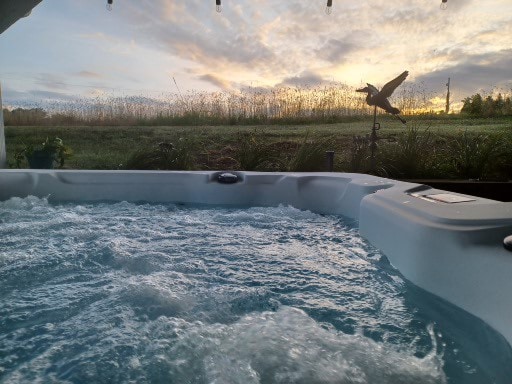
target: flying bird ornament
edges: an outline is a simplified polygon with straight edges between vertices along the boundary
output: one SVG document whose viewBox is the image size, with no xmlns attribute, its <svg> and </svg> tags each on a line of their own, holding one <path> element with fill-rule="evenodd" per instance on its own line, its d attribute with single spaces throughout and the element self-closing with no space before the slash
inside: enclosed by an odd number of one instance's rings
<svg viewBox="0 0 512 384">
<path fill-rule="evenodd" d="M 404 71 L 404 72 L 394 79 L 385 84 L 380 91 L 374 86 L 368 83 L 366 87 L 355 90 L 359 92 L 367 93 L 366 99 L 367 105 L 378 107 L 395 116 L 405 125 L 406 121 L 403 118 L 399 116 L 400 110 L 396 108 L 391 105 L 388 99 L 392 94 L 397 87 L 405 80 L 408 75 L 408 71 Z"/>
</svg>

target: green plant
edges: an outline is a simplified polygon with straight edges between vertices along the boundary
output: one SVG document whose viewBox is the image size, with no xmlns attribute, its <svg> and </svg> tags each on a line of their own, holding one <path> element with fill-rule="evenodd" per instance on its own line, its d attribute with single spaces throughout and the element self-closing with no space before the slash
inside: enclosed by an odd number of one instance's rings
<svg viewBox="0 0 512 384">
<path fill-rule="evenodd" d="M 309 136 L 309 132 L 307 132 L 303 141 L 294 155 L 289 162 L 288 167 L 288 171 L 299 172 L 303 172 L 326 171 L 326 152 L 329 148 L 331 140 L 318 138 L 310 139 Z"/>
<path fill-rule="evenodd" d="M 454 170 L 455 176 L 467 179 L 477 179 L 494 178 L 497 166 L 510 154 L 510 140 L 503 135 L 484 135 L 480 134 L 472 135 L 467 130 L 461 135 L 453 139 L 450 146 L 451 160 Z"/>
<path fill-rule="evenodd" d="M 351 172 L 367 172 L 370 167 L 369 161 L 370 157 L 370 139 L 369 135 L 363 136 L 357 135 L 353 135 L 352 145 L 350 149 L 350 161 L 349 168 Z"/>
<path fill-rule="evenodd" d="M 193 144 L 188 140 L 181 138 L 178 140 L 176 145 L 169 142 L 162 142 L 154 147 L 146 149 L 141 149 L 130 156 L 126 163 L 125 168 L 135 170 L 188 170 L 193 168 Z"/>
<path fill-rule="evenodd" d="M 239 131 L 237 135 L 238 144 L 236 154 L 236 160 L 239 162 L 241 170 L 252 171 L 274 170 L 279 167 L 279 158 L 273 154 L 272 147 L 263 141 L 264 134 L 255 131 L 251 132 L 241 132 Z"/>
<path fill-rule="evenodd" d="M 127 158 L 138 148 L 154 149 L 158 142 L 167 142 L 179 145 L 178 137 L 197 146 L 189 149 L 193 162 L 192 168 L 205 170 L 218 169 L 236 169 L 241 166 L 236 158 L 238 147 L 238 131 L 255 132 L 256 140 L 263 143 L 271 156 L 279 160 L 279 168 L 268 168 L 266 164 L 258 166 L 258 170 L 272 170 L 287 171 L 290 160 L 295 155 L 307 132 L 314 132 L 318 139 L 329 137 L 330 141 L 324 150 L 335 150 L 335 170 L 366 172 L 370 168 L 364 164 L 369 155 L 365 146 L 359 152 L 353 153 L 352 143 L 354 135 L 364 136 L 370 132 L 371 126 L 367 120 L 353 120 L 331 124 L 297 125 L 268 125 L 264 127 L 214 126 L 189 126 L 185 127 L 167 126 L 88 126 L 78 127 L 66 125 L 56 127 L 44 126 L 5 126 L 5 136 L 8 161 L 14 168 L 16 151 L 27 144 L 38 144 L 47 137 L 59 137 L 74 150 L 73 156 L 66 160 L 64 168 L 83 169 L 125 169 Z M 497 119 L 469 119 L 463 116 L 449 114 L 442 116 L 411 116 L 408 120 L 408 125 L 418 125 L 421 133 L 427 124 L 432 134 L 431 148 L 424 149 L 436 154 L 433 172 L 425 172 L 425 177 L 448 178 L 457 178 L 451 151 L 452 140 L 462 134 L 466 128 L 471 135 L 503 135 L 508 147 L 512 149 L 512 118 L 504 117 Z M 377 159 L 377 168 L 382 166 L 385 151 L 401 148 L 396 143 L 405 130 L 401 123 L 383 115 L 383 126 L 379 133 L 383 139 L 378 142 Z M 493 164 L 487 174 L 499 174 L 499 180 L 512 180 L 512 155 L 508 154 L 508 158 L 501 159 L 498 164 Z M 350 166 L 352 154 L 356 157 L 360 155 L 360 168 Z M 222 163 L 220 159 L 229 157 L 229 163 Z M 395 143 L 388 142 L 387 137 L 394 137 Z M 355 159 L 353 165 L 359 163 Z"/>
<path fill-rule="evenodd" d="M 42 168 L 34 163 L 43 159 L 47 165 L 43 168 L 52 168 L 54 163 L 59 164 L 59 168 L 64 168 L 65 160 L 72 155 L 71 149 L 63 144 L 63 140 L 58 137 L 49 138 L 47 137 L 45 141 L 39 145 L 27 145 L 15 153 L 16 167 L 20 168 L 24 159 L 26 159 L 31 167 Z"/>
<path fill-rule="evenodd" d="M 383 145 L 380 149 L 379 157 L 384 171 L 387 177 L 398 178 L 420 178 L 433 177 L 439 174 L 442 163 L 439 159 L 441 155 L 441 148 L 430 131 L 430 127 L 421 130 L 418 125 L 412 125 L 403 132 L 398 135 L 396 142 Z"/>
</svg>

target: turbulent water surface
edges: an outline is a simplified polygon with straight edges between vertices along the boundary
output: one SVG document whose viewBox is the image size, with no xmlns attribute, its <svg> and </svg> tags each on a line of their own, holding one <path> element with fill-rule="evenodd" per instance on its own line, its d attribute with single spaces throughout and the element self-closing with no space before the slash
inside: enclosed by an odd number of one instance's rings
<svg viewBox="0 0 512 384">
<path fill-rule="evenodd" d="M 410 285 L 389 264 L 386 258 L 360 238 L 353 223 L 340 217 L 319 215 L 289 207 L 231 209 L 131 203 L 51 204 L 45 199 L 30 197 L 0 202 L 0 382 L 11 383 L 43 382 L 100 383 L 312 383 L 504 383 L 512 374 L 510 349 L 502 338 L 472 316 Z"/>
</svg>

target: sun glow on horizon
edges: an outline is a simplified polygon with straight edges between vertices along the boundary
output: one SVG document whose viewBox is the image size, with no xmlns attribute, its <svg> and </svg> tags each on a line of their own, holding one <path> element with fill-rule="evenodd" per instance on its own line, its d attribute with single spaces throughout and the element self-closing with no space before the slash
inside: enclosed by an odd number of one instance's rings
<svg viewBox="0 0 512 384">
<path fill-rule="evenodd" d="M 124 95 L 153 94 L 176 91 L 171 77 L 176 78 L 182 91 L 231 92 L 248 88 L 262 88 L 304 86 L 314 87 L 334 83 L 357 87 L 368 82 L 379 87 L 404 70 L 411 72 L 406 83 L 424 87 L 436 111 L 444 98 L 446 78 L 453 78 L 452 108 L 456 108 L 462 99 L 484 89 L 489 93 L 496 89 L 512 90 L 512 76 L 509 70 L 512 62 L 512 4 L 507 0 L 491 0 L 485 5 L 477 1 L 455 2 L 445 11 L 440 11 L 437 4 L 414 0 L 401 7 L 390 6 L 386 0 L 377 0 L 358 4 L 336 3 L 330 16 L 324 14 L 324 5 L 300 0 L 291 0 L 285 3 L 266 0 L 257 4 L 244 0 L 234 5 L 226 5 L 219 15 L 211 5 L 199 0 L 180 3 L 168 0 L 156 0 L 142 7 L 134 0 L 121 1 L 110 13 L 86 0 L 73 1 L 55 0 L 39 4 L 29 17 L 16 23 L 1 36 L 0 50 L 11 53 L 1 61 L 0 78 L 4 84 L 4 100 L 12 104 L 19 102 L 35 102 L 46 95 L 55 99 L 91 94 L 91 88 Z M 377 34 L 375 20 L 379 20 Z"/>
</svg>

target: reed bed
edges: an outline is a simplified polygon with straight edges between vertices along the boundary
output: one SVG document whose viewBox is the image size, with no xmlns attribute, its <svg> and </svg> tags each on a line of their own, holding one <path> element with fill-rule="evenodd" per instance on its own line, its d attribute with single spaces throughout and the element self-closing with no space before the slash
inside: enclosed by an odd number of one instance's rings
<svg viewBox="0 0 512 384">
<path fill-rule="evenodd" d="M 235 92 L 204 92 L 168 93 L 155 96 L 108 96 L 92 98 L 72 98 L 66 101 L 45 100 L 32 108 L 7 110 L 4 117 L 6 125 L 83 125 L 106 126 L 121 125 L 125 126 L 142 125 L 164 126 L 173 125 L 233 125 L 256 124 L 325 123 L 360 119 L 373 113 L 373 108 L 366 104 L 364 95 L 355 92 L 355 88 L 342 84 L 334 83 L 326 86 L 310 87 L 249 88 Z M 433 106 L 429 101 L 430 97 L 425 90 L 413 85 L 405 85 L 392 101 L 407 115 L 424 113 L 432 110 Z"/>
</svg>

